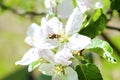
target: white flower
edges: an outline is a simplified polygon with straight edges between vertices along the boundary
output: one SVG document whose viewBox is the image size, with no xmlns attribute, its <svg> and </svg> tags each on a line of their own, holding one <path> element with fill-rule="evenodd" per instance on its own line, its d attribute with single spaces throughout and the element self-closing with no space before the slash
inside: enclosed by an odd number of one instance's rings
<svg viewBox="0 0 120 80">
<path fill-rule="evenodd" d="M 46 29 L 46 33 L 48 34 L 48 38 L 52 40 L 56 40 L 59 41 L 60 47 L 62 43 L 64 45 L 65 43 L 68 47 L 69 46 L 70 49 L 75 50 L 81 50 L 91 43 L 91 39 L 86 36 L 80 35 L 77 33 L 80 29 L 82 25 L 83 17 L 80 11 L 79 12 L 79 8 L 75 8 L 73 12 L 70 16 L 65 27 L 64 27 L 60 21 L 55 17 L 51 19 L 47 22 Z"/>
<path fill-rule="evenodd" d="M 76 0 L 77 4 L 81 11 L 81 12 L 85 13 L 84 12 L 90 9 L 93 9 L 102 8 L 103 4 L 102 6 L 102 0 Z"/>
<path fill-rule="evenodd" d="M 57 40 L 45 39 L 47 38 L 47 34 L 45 33 L 47 33 L 45 29 L 47 28 L 45 27 L 47 22 L 46 23 L 46 19 L 44 17 L 41 21 L 41 27 L 34 23 L 31 24 L 27 32 L 27 37 L 25 38 L 25 42 L 32 46 L 37 48 L 40 49 L 51 49 L 57 46 L 58 45 L 59 45 Z"/>
<path fill-rule="evenodd" d="M 44 63 L 43 65 L 42 63 L 39 70 L 44 74 L 47 75 L 52 76 L 52 80 L 78 80 L 78 76 L 76 72 L 70 67 L 66 67 L 59 65 L 55 65 Z"/>
<path fill-rule="evenodd" d="M 32 48 L 26 53 L 25 54 L 21 60 L 16 62 L 15 64 L 18 65 L 30 65 L 31 63 L 36 61 L 40 59 L 40 58 L 45 60 L 53 64 L 54 63 L 54 59 L 52 58 L 56 55 L 50 50 L 44 49 L 39 49 L 39 50 L 36 48 Z M 30 69 L 29 71 L 31 71 Z"/>
<path fill-rule="evenodd" d="M 46 33 L 48 37 L 46 38 L 49 38 L 51 40 L 56 40 L 59 42 L 56 44 L 59 44 L 59 46 L 57 45 L 55 46 L 58 46 L 58 52 L 56 54 L 54 59 L 56 63 L 58 63 L 62 65 L 70 65 L 72 62 L 69 60 L 73 57 L 72 54 L 72 50 L 75 51 L 73 50 L 78 50 L 78 51 L 83 49 L 91 43 L 91 39 L 89 37 L 82 35 L 81 35 L 77 33 L 80 29 L 82 25 L 83 17 L 81 13 L 80 11 L 79 13 L 79 8 L 75 8 L 73 12 L 70 16 L 65 27 L 62 24 L 58 19 L 58 18 L 55 17 L 49 20 L 48 20 L 46 24 L 48 24 L 44 27 L 46 27 Z"/>
</svg>

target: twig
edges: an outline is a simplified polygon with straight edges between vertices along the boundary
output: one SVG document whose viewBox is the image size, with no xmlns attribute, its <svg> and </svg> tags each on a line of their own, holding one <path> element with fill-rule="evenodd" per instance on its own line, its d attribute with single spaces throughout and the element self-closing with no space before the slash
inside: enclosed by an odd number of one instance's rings
<svg viewBox="0 0 120 80">
<path fill-rule="evenodd" d="M 104 39 L 108 42 L 115 51 L 117 54 L 118 55 L 120 56 L 120 52 L 119 48 L 116 47 L 113 43 L 106 35 L 106 34 L 103 33 L 101 34 Z"/>
<path fill-rule="evenodd" d="M 120 28 L 109 26 L 107 26 L 108 29 L 112 29 L 115 30 L 120 31 Z"/>
<path fill-rule="evenodd" d="M 39 13 L 31 11 L 26 11 L 26 12 L 14 9 L 15 8 L 12 8 L 0 3 L 0 7 L 5 10 L 8 10 L 18 15 L 23 16 L 28 15 L 32 16 L 36 16 L 45 15 L 47 13 L 43 12 Z"/>
</svg>

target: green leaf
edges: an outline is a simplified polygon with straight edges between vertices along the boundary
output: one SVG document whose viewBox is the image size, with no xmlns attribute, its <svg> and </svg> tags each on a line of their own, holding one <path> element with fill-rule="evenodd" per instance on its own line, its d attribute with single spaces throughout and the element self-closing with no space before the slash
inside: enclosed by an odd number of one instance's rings
<svg viewBox="0 0 120 80">
<path fill-rule="evenodd" d="M 101 9 L 97 9 L 93 16 L 92 15 L 93 22 L 97 21 L 102 14 L 102 13 Z"/>
<path fill-rule="evenodd" d="M 100 34 L 101 34 L 101 33 L 104 29 L 106 27 L 107 19 L 105 15 L 103 14 L 101 9 L 97 9 L 91 18 L 88 22 L 89 23 L 86 23 L 85 27 L 82 29 L 81 29 L 79 33 L 87 36 L 91 38 L 93 38 Z"/>
<path fill-rule="evenodd" d="M 41 63 L 40 64 L 40 59 L 36 61 L 31 63 L 28 68 L 29 73 L 30 72 L 40 65 Z"/>
<path fill-rule="evenodd" d="M 83 56 L 86 62 L 87 61 L 89 63 L 93 63 L 93 54 L 89 52 L 90 53 L 87 53 L 83 54 Z"/>
<path fill-rule="evenodd" d="M 78 79 L 81 80 L 103 80 L 102 76 L 98 68 L 96 68 L 98 67 L 93 64 L 80 64 L 82 65 L 78 65 L 76 68 L 76 71 L 78 75 Z"/>
<path fill-rule="evenodd" d="M 51 76 L 43 75 L 45 74 L 40 74 L 40 76 L 36 79 L 34 80 L 51 80 Z"/>
<path fill-rule="evenodd" d="M 113 9 L 117 9 L 115 10 L 120 11 L 120 0 L 111 0 L 111 8 Z"/>
<path fill-rule="evenodd" d="M 75 8 L 77 6 L 76 1 L 77 0 L 72 0 L 72 2 Z"/>
<path fill-rule="evenodd" d="M 109 62 L 115 63 L 116 61 L 112 56 L 111 54 L 113 53 L 113 50 L 111 46 L 105 41 L 104 41 L 97 39 L 93 39 L 92 42 L 86 49 L 90 49 L 89 50 L 98 54 L 101 56 L 103 56 L 103 57 L 108 59 Z"/>
</svg>

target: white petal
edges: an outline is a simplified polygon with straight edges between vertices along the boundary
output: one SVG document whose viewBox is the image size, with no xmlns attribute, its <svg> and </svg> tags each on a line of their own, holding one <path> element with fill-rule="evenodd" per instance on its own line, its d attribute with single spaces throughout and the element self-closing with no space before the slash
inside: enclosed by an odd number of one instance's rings
<svg viewBox="0 0 120 80">
<path fill-rule="evenodd" d="M 77 8 L 76 7 L 73 11 L 73 12 L 70 16 L 68 20 L 65 28 L 66 34 L 70 35 L 76 33 L 80 30 L 83 20 L 83 17 L 79 9 Z"/>
<path fill-rule="evenodd" d="M 33 41 L 31 37 L 29 36 L 27 36 L 24 41 L 31 46 L 33 46 Z"/>
<path fill-rule="evenodd" d="M 73 57 L 70 49 L 65 45 L 63 45 L 63 47 L 62 45 L 56 54 L 54 59 L 56 63 L 64 65 L 68 65 L 72 63 L 69 59 Z"/>
<path fill-rule="evenodd" d="M 51 76 L 55 74 L 55 70 L 54 67 L 55 69 L 54 65 L 49 64 L 45 63 L 44 63 L 40 65 L 39 72 L 40 70 L 43 74 Z"/>
<path fill-rule="evenodd" d="M 55 0 L 45 0 L 44 3 L 46 8 L 50 9 L 51 8 L 56 5 L 56 4 Z"/>
<path fill-rule="evenodd" d="M 58 73 L 60 74 L 56 74 L 52 76 L 52 80 L 68 80 L 66 76 L 64 75 L 62 74 L 64 73 Z"/>
<path fill-rule="evenodd" d="M 40 56 L 51 63 L 55 64 L 54 63 L 54 59 L 53 61 L 55 55 L 51 50 L 47 50 L 43 49 L 44 50 L 39 50 L 39 56 Z"/>
<path fill-rule="evenodd" d="M 67 74 L 68 80 L 78 80 L 78 76 L 76 72 L 77 71 L 75 71 L 70 67 L 68 67 L 64 69 L 65 71 L 66 76 Z"/>
<path fill-rule="evenodd" d="M 74 7 L 73 8 L 72 0 L 63 0 L 63 2 L 59 4 L 58 3 L 58 7 L 57 11 L 58 17 L 63 18 L 68 18 L 69 16 L 72 12 Z"/>
<path fill-rule="evenodd" d="M 103 7 L 102 2 L 102 0 L 76 0 L 77 2 L 77 4 L 83 14 L 85 11 L 86 11 L 90 9 L 94 9 L 101 8 Z"/>
<path fill-rule="evenodd" d="M 83 13 L 89 9 L 89 7 L 90 9 L 89 4 L 91 4 L 90 0 L 76 0 L 77 2 L 78 7 L 79 7 L 81 12 Z"/>
<path fill-rule="evenodd" d="M 47 8 L 48 14 L 52 15 L 53 14 L 56 12 L 56 8 L 55 10 L 56 6 L 56 1 L 54 0 L 46 0 L 44 1 L 45 3 L 45 7 Z"/>
<path fill-rule="evenodd" d="M 32 37 L 36 34 L 39 33 L 40 27 L 41 26 L 36 25 L 38 24 L 32 23 L 29 28 L 27 32 L 27 35 Z"/>
<path fill-rule="evenodd" d="M 50 1 L 52 0 L 45 0 L 44 3 L 46 8 L 50 8 L 51 6 Z"/>
<path fill-rule="evenodd" d="M 91 43 L 91 39 L 89 37 L 77 34 L 74 34 L 69 40 L 68 46 L 72 49 L 75 50 L 82 50 L 83 49 Z"/>
<path fill-rule="evenodd" d="M 61 43 L 57 40 L 49 40 L 51 39 L 45 41 L 43 46 L 47 48 L 48 46 L 48 49 L 52 49 L 59 46 L 60 44 Z"/>
<path fill-rule="evenodd" d="M 26 53 L 25 54 L 21 60 L 16 62 L 15 64 L 18 65 L 18 64 L 21 65 L 28 65 L 33 62 L 39 59 L 40 58 L 38 54 L 38 50 L 36 48 L 32 48 Z"/>
<path fill-rule="evenodd" d="M 46 38 L 48 35 L 47 30 L 46 32 L 47 24 L 47 18 L 45 17 L 44 16 L 41 20 L 41 27 L 40 34 L 41 38 Z"/>
<path fill-rule="evenodd" d="M 25 38 L 25 42 L 30 45 L 33 46 L 34 42 L 37 42 L 35 41 L 39 40 L 40 36 L 40 28 L 37 24 L 33 23 L 32 23 L 29 28 L 27 32 L 27 37 Z"/>
<path fill-rule="evenodd" d="M 73 57 L 72 60 L 72 66 L 75 70 L 76 66 L 78 66 L 80 62 L 76 57 L 75 57 Z"/>
<path fill-rule="evenodd" d="M 59 21 L 57 17 L 53 17 L 55 18 L 50 19 L 47 23 L 48 28 L 47 26 L 47 32 L 50 34 L 60 34 L 61 31 L 63 31 L 63 26 L 61 22 Z"/>
<path fill-rule="evenodd" d="M 39 48 L 40 49 L 52 49 L 60 45 L 60 42 L 57 40 L 46 39 L 42 39 L 38 41 L 36 42 L 38 43 L 34 43 L 35 47 Z"/>
</svg>

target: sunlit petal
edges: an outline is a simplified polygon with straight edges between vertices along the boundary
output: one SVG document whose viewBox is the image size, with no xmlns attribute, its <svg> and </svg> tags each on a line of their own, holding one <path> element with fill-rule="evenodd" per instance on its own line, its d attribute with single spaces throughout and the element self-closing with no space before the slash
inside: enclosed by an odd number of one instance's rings
<svg viewBox="0 0 120 80">
<path fill-rule="evenodd" d="M 77 4 L 80 9 L 81 12 L 83 13 L 89 9 L 90 7 L 89 8 L 90 0 L 76 0 Z"/>
<path fill-rule="evenodd" d="M 40 39 L 40 40 L 35 43 L 34 42 L 35 47 L 39 48 L 40 49 L 52 49 L 60 45 L 60 42 L 57 40 L 45 39 Z"/>
<path fill-rule="evenodd" d="M 74 71 L 71 67 L 67 67 L 63 70 L 65 70 L 65 74 L 67 75 L 68 80 L 78 80 L 78 76 L 76 72 L 77 71 Z"/>
<path fill-rule="evenodd" d="M 52 76 L 52 80 L 68 80 L 68 78 L 64 75 L 62 74 L 64 73 L 58 73 L 60 74 L 56 74 Z"/>
<path fill-rule="evenodd" d="M 83 20 L 83 17 L 79 9 L 80 8 L 75 8 L 73 11 L 73 12 L 70 16 L 68 20 L 65 28 L 66 34 L 70 35 L 76 33 L 80 30 Z"/>
<path fill-rule="evenodd" d="M 32 23 L 28 29 L 27 34 L 27 35 L 32 37 L 37 34 L 39 33 L 40 27 L 41 26 L 36 25 L 38 24 Z"/>
<path fill-rule="evenodd" d="M 76 50 L 82 50 L 83 49 L 91 43 L 91 39 L 89 37 L 77 34 L 75 34 L 69 39 L 69 43 L 68 44 L 71 49 Z"/>
<path fill-rule="evenodd" d="M 50 34 L 54 34 L 52 33 L 56 34 L 60 34 L 61 31 L 63 31 L 63 26 L 61 22 L 59 21 L 57 17 L 55 17 L 51 19 L 47 22 L 47 26 L 49 27 L 46 28 L 48 33 Z"/>
<path fill-rule="evenodd" d="M 22 65 L 28 65 L 33 62 L 39 59 L 40 58 L 38 54 L 38 50 L 36 48 L 32 48 L 26 53 L 25 54 L 21 60 L 16 62 L 15 64 L 16 64 L 19 65 L 17 64 Z"/>
<path fill-rule="evenodd" d="M 72 0 L 63 0 L 63 2 L 59 4 L 58 3 L 58 7 L 57 11 L 58 17 L 63 18 L 68 18 L 69 16 L 72 12 L 74 7 L 73 8 Z"/>
<path fill-rule="evenodd" d="M 25 42 L 30 45 L 33 46 L 34 45 L 34 41 L 35 43 L 38 39 L 39 41 L 40 35 L 40 26 L 36 25 L 38 24 L 32 23 L 29 28 L 27 32 L 27 37 L 25 38 Z"/>
<path fill-rule="evenodd" d="M 72 63 L 69 59 L 73 57 L 70 49 L 65 45 L 63 45 L 63 47 L 62 45 L 56 54 L 54 59 L 56 63 L 58 63 L 64 65 L 68 65 Z"/>
<path fill-rule="evenodd" d="M 40 70 L 43 74 L 51 76 L 55 75 L 54 67 L 55 69 L 54 65 L 49 64 L 45 63 L 44 63 L 40 65 L 39 72 Z"/>
<path fill-rule="evenodd" d="M 38 53 L 39 55 L 40 56 L 49 62 L 53 64 L 55 63 L 53 59 L 54 59 L 55 54 L 50 50 L 42 49 L 41 51 L 40 49 Z"/>
</svg>

